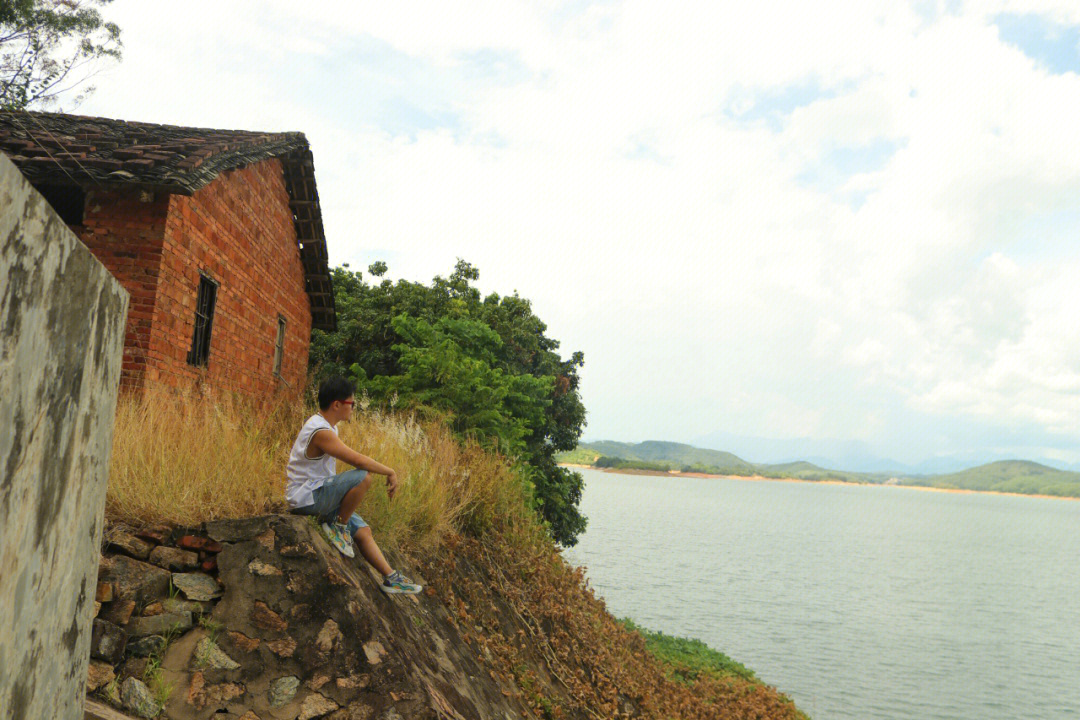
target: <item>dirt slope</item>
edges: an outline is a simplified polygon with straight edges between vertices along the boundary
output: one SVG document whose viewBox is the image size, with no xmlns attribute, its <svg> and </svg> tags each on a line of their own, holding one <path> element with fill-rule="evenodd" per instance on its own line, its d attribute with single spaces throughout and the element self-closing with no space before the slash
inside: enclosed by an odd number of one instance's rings
<svg viewBox="0 0 1080 720">
<path fill-rule="evenodd" d="M 116 598 L 105 601 L 98 623 L 114 643 L 96 643 L 92 672 L 120 673 L 111 690 L 100 679 L 98 693 L 134 714 L 152 715 L 157 709 L 137 684 L 173 688 L 162 710 L 171 720 L 313 720 L 399 720 L 403 718 L 467 720 L 534 718 L 798 718 L 794 705 L 773 689 L 736 678 L 702 678 L 690 685 L 672 681 L 645 650 L 641 637 L 621 627 L 548 543 L 486 542 L 453 536 L 442 550 L 417 560 L 388 553 L 388 560 L 427 587 L 420 596 L 386 595 L 379 588 L 380 579 L 362 560 L 342 558 L 305 517 L 272 515 L 157 533 L 160 545 L 129 539 L 112 543 L 126 556 L 104 559 L 101 578 Z M 138 651 L 157 633 L 169 641 L 163 651 Z M 170 617 L 182 617 L 186 606 L 188 629 L 168 631 Z M 202 572 L 189 572 L 167 565 L 199 560 Z"/>
</svg>

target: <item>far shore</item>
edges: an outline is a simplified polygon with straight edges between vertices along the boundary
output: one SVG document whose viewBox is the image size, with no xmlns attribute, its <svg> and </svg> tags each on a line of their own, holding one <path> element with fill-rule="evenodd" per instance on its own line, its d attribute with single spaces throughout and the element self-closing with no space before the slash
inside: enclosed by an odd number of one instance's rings
<svg viewBox="0 0 1080 720">
<path fill-rule="evenodd" d="M 792 477 L 776 478 L 757 475 L 748 476 L 726 475 L 690 472 L 635 469 L 599 468 L 587 465 L 566 463 L 560 463 L 559 467 L 577 468 L 617 474 L 668 477 L 706 478 L 746 481 L 758 481 L 811 483 L 821 485 L 840 485 L 908 489 L 946 493 L 969 494 L 973 493 L 1057 500 L 1078 501 L 1078 497 L 1031 494 L 952 488 L 944 488 L 894 483 L 862 483 L 833 480 L 809 480 Z"/>
</svg>

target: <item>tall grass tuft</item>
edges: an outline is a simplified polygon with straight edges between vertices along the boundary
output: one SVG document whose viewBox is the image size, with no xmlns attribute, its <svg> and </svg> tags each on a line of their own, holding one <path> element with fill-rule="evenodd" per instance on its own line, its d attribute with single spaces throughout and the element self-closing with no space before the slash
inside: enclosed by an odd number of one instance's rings
<svg viewBox="0 0 1080 720">
<path fill-rule="evenodd" d="M 291 443 L 289 428 L 303 421 L 303 409 L 281 404 L 257 411 L 248 401 L 227 396 L 183 395 L 154 389 L 146 391 L 141 398 L 130 395 L 120 397 L 117 409 L 105 513 L 111 519 L 137 524 L 166 523 L 191 526 L 206 520 L 256 515 L 283 510 L 284 467 Z"/>
<path fill-rule="evenodd" d="M 210 519 L 242 517 L 289 510 L 284 501 L 286 461 L 297 431 L 314 409 L 295 402 L 258 409 L 240 398 L 177 394 L 151 389 L 140 398 L 125 396 L 118 404 L 106 505 L 108 519 L 139 525 L 160 523 L 191 526 Z M 449 533 L 479 534 L 496 525 L 537 523 L 528 506 L 529 486 L 504 458 L 457 440 L 442 421 L 417 419 L 416 415 L 368 410 L 359 403 L 353 419 L 337 425 L 344 443 L 396 470 L 401 486 L 392 502 L 387 496 L 384 479 L 379 475 L 358 510 L 374 529 L 381 544 L 419 551 L 436 545 Z M 339 461 L 338 472 L 350 468 Z"/>
</svg>

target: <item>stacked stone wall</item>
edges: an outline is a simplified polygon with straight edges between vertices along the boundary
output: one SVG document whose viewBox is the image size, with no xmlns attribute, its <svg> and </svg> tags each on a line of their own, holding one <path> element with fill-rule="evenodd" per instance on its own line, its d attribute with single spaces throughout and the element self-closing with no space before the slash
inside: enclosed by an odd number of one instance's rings
<svg viewBox="0 0 1080 720">
<path fill-rule="evenodd" d="M 0 359 L 0 716 L 14 720 L 82 718 L 97 565 L 128 296 L 110 273 L 73 234 L 7 158 L 0 156 Z"/>
</svg>

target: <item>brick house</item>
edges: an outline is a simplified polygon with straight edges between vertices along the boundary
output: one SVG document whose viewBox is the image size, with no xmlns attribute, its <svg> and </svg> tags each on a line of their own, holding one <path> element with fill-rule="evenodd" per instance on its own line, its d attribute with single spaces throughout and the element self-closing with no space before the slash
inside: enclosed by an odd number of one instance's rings
<svg viewBox="0 0 1080 720">
<path fill-rule="evenodd" d="M 335 330 L 336 320 L 321 216 L 310 149 L 304 134 L 209 130 L 49 113 L 0 112 L 0 148 L 131 295 L 120 387 L 136 393 L 153 384 L 179 388 L 214 387 L 257 398 L 299 393 L 305 384 L 311 328 Z"/>
</svg>

